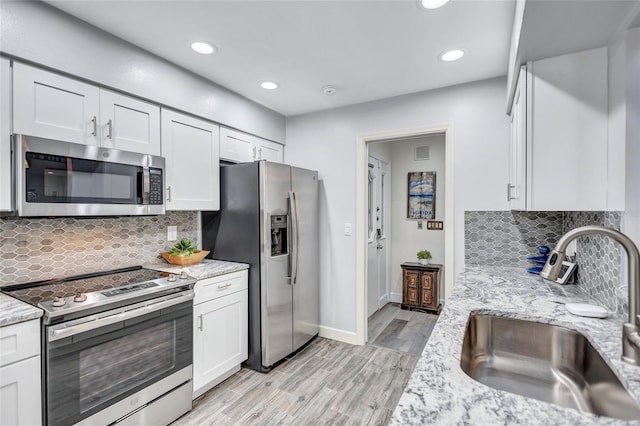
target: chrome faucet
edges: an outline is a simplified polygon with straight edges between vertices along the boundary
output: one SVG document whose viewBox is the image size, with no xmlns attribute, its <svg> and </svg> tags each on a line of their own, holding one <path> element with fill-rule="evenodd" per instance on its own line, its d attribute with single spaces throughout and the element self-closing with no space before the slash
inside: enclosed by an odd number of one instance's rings
<svg viewBox="0 0 640 426">
<path fill-rule="evenodd" d="M 640 255 L 637 247 L 631 239 L 622 233 L 608 228 L 597 226 L 586 226 L 573 229 L 562 236 L 551 253 L 543 269 L 540 274 L 543 278 L 555 281 L 559 274 L 565 255 L 565 251 L 569 243 L 576 238 L 584 235 L 597 234 L 608 236 L 618 242 L 624 247 L 628 257 L 628 290 L 629 318 L 627 323 L 623 324 L 622 353 L 622 359 L 631 364 L 640 365 Z"/>
</svg>

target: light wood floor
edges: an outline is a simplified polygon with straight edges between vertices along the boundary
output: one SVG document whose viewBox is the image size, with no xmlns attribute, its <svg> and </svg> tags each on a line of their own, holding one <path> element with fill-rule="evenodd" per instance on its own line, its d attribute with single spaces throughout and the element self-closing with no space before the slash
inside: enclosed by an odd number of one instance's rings
<svg viewBox="0 0 640 426">
<path fill-rule="evenodd" d="M 308 347 L 267 374 L 260 373 L 245 368 L 194 401 L 193 410 L 176 421 L 175 425 L 386 425 L 414 368 L 422 348 L 417 349 L 420 341 L 423 347 L 437 317 L 415 312 L 400 311 L 397 305 L 390 304 L 369 318 L 370 343 L 363 346 L 355 346 L 323 338 L 316 338 Z"/>
</svg>

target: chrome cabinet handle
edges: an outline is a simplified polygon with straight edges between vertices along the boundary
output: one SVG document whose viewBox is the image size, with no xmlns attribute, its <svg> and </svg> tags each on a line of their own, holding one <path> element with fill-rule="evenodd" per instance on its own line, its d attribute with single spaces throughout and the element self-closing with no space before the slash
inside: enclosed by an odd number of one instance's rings
<svg viewBox="0 0 640 426">
<path fill-rule="evenodd" d="M 511 197 L 511 191 L 512 185 L 509 183 L 507 183 L 507 201 L 510 202 L 512 198 Z"/>
<path fill-rule="evenodd" d="M 166 200 L 167 202 L 171 202 L 171 186 L 168 186 L 166 189 L 167 194 L 166 196 Z"/>
<path fill-rule="evenodd" d="M 91 121 L 92 125 L 92 130 L 91 135 L 93 136 L 97 136 L 97 117 L 95 116 L 94 115 Z"/>
<path fill-rule="evenodd" d="M 201 331 L 203 331 L 203 317 L 204 316 L 200 315 L 198 317 L 198 329 Z"/>
<path fill-rule="evenodd" d="M 262 148 L 259 148 L 258 151 L 258 156 L 259 158 L 257 159 L 262 160 Z"/>
<path fill-rule="evenodd" d="M 254 160 L 257 159 L 256 147 L 254 146 L 252 147 L 253 153 L 253 158 Z"/>
<path fill-rule="evenodd" d="M 223 284 L 219 284 L 218 287 L 220 289 L 225 289 L 231 286 L 233 284 L 231 283 L 227 283 Z"/>
<path fill-rule="evenodd" d="M 112 139 L 113 125 L 112 120 L 108 120 L 107 124 L 108 130 L 107 138 Z"/>
</svg>

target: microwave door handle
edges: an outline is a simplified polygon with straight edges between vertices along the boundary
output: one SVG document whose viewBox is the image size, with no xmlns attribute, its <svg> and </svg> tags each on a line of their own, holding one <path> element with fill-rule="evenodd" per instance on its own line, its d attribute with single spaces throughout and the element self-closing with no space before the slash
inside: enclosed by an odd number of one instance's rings
<svg viewBox="0 0 640 426">
<path fill-rule="evenodd" d="M 141 178 L 142 180 L 142 205 L 146 205 L 150 204 L 150 169 L 147 167 L 143 167 Z"/>
</svg>

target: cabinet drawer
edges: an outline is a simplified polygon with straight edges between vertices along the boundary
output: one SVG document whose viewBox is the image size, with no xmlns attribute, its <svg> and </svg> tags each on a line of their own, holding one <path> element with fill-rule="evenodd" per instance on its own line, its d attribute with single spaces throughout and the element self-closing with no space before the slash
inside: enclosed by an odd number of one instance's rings
<svg viewBox="0 0 640 426">
<path fill-rule="evenodd" d="M 20 360 L 35 356 L 40 354 L 40 320 L 37 319 L 11 325 L 0 328 L 0 366 L 7 365 Z"/>
<path fill-rule="evenodd" d="M 200 280 L 195 284 L 195 292 L 194 305 L 224 296 L 248 288 L 248 271 L 246 270 L 236 272 L 219 276 L 206 279 Z"/>
</svg>

